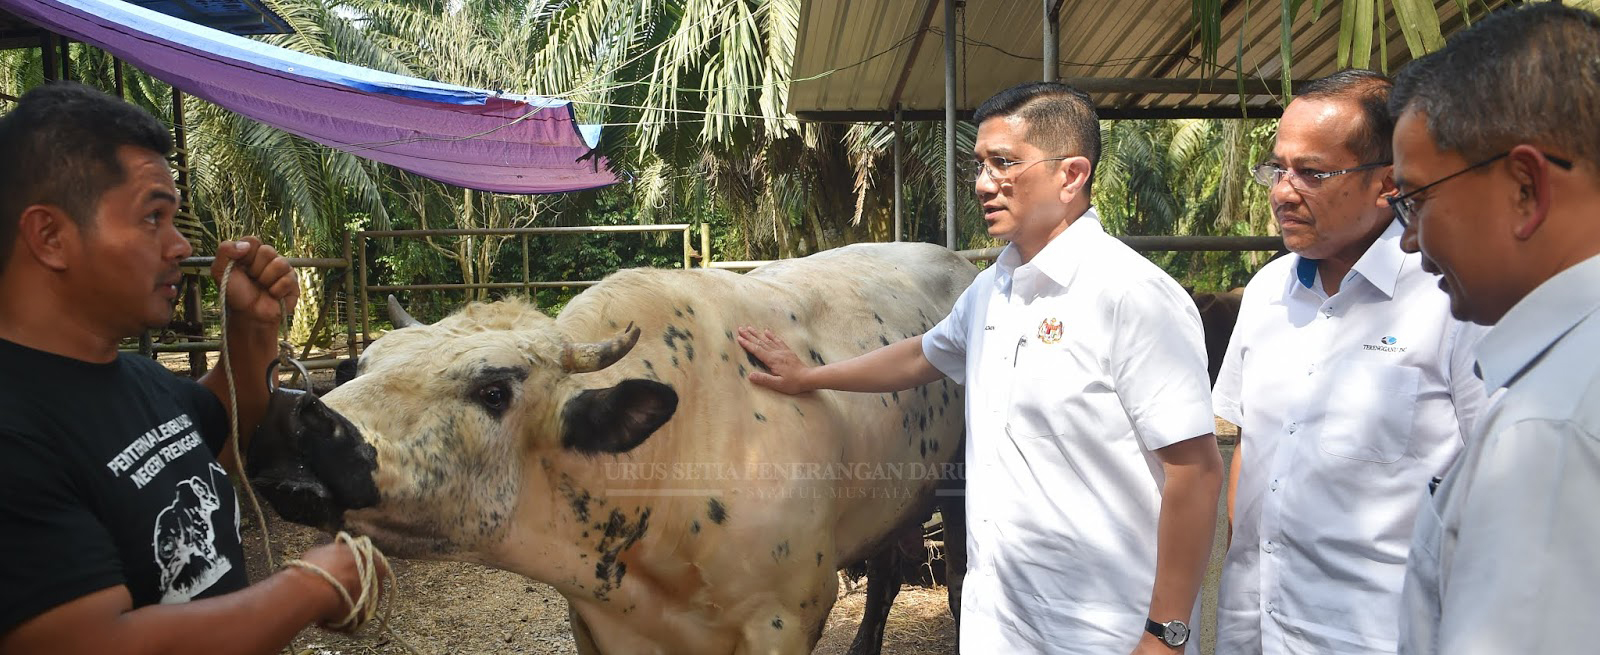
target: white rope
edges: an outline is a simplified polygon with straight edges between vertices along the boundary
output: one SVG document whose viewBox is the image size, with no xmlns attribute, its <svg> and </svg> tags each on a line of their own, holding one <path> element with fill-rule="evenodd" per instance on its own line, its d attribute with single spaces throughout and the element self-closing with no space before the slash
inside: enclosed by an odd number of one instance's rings
<svg viewBox="0 0 1600 655">
<path fill-rule="evenodd" d="M 329 572 L 317 565 L 300 559 L 289 560 L 285 565 L 310 571 L 325 579 L 338 593 L 349 610 L 345 618 L 335 623 L 323 624 L 324 628 L 353 634 L 376 616 L 381 602 L 383 583 L 388 582 L 391 594 L 398 593 L 398 583 L 387 559 L 366 535 L 355 537 L 342 530 L 335 537 L 335 542 L 344 544 L 354 556 L 360 591 L 353 600 L 346 588 Z M 240 448 L 237 389 L 229 352 L 227 288 L 235 262 L 230 260 L 226 263 L 219 285 L 219 302 L 223 307 L 221 314 L 220 359 L 229 394 L 230 440 L 231 450 L 247 495 L 253 508 L 262 532 L 262 544 L 269 570 L 275 570 L 270 535 L 259 501 L 246 473 L 246 464 Z M 419 655 L 417 650 L 392 630 L 388 620 L 394 604 L 392 597 L 379 622 L 379 632 L 388 635 L 410 652 Z M 290 351 L 280 347 L 280 355 L 287 359 Z"/>
</svg>

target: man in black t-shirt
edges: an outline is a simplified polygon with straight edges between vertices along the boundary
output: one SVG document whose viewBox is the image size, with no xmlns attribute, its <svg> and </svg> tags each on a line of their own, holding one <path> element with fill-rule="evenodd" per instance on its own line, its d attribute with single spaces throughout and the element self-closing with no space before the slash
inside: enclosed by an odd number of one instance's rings
<svg viewBox="0 0 1600 655">
<path fill-rule="evenodd" d="M 142 110 L 82 85 L 61 82 L 30 91 L 0 122 L 0 341 L 0 655 L 88 653 L 275 653 L 309 623 L 341 621 L 346 611 L 335 589 L 313 573 L 290 567 L 252 586 L 246 580 L 236 499 L 225 468 L 233 468 L 228 446 L 227 386 L 220 366 L 196 383 L 175 376 L 148 359 L 117 354 L 119 340 L 169 323 L 180 277 L 179 262 L 193 252 L 172 223 L 179 199 L 165 156 L 172 145 L 163 125 Z M 236 263 L 228 281 L 229 354 L 236 371 L 240 439 L 246 439 L 267 405 L 283 305 L 292 307 L 299 294 L 293 269 L 275 250 L 252 237 L 223 244 L 212 272 L 219 282 L 227 261 Z M 353 556 L 343 546 L 325 544 L 302 557 L 332 573 L 353 595 L 357 585 Z"/>
</svg>

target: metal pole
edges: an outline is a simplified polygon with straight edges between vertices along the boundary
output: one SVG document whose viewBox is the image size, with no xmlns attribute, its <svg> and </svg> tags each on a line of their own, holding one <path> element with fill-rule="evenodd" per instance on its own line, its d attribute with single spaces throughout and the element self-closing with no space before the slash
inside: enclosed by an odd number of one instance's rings
<svg viewBox="0 0 1600 655">
<path fill-rule="evenodd" d="M 352 253 L 351 235 L 348 228 L 343 235 L 342 244 L 342 253 L 347 266 L 343 272 L 344 278 L 344 294 L 347 347 L 347 358 L 357 358 L 356 331 L 355 315 L 353 311 L 354 291 L 354 282 Z"/>
<path fill-rule="evenodd" d="M 1059 45 L 1059 20 L 1060 0 L 1041 0 L 1043 12 L 1043 81 L 1053 82 L 1058 79 Z"/>
<path fill-rule="evenodd" d="M 521 236 L 522 272 L 523 282 L 525 286 L 531 279 L 530 274 L 529 237 L 525 234 Z"/>
<path fill-rule="evenodd" d="M 895 107 L 893 153 L 893 176 L 894 180 L 893 197 L 893 241 L 898 242 L 903 240 L 903 211 L 902 207 L 903 165 L 902 157 L 903 141 L 903 128 L 900 107 Z"/>
<path fill-rule="evenodd" d="M 945 101 L 945 174 L 946 208 L 945 225 L 946 247 L 954 250 L 956 246 L 956 225 L 955 221 L 956 201 L 956 155 L 955 151 L 956 115 L 956 97 L 955 0 L 944 0 Z"/>
<path fill-rule="evenodd" d="M 40 46 L 42 50 L 42 59 L 43 79 L 46 83 L 57 80 L 58 72 L 57 54 L 55 50 L 55 35 L 51 33 L 45 33 L 40 38 Z"/>
<path fill-rule="evenodd" d="M 122 60 L 119 58 L 113 58 L 113 71 L 115 91 L 119 99 L 125 99 L 126 95 L 126 85 L 124 77 L 124 69 Z"/>
<path fill-rule="evenodd" d="M 65 37 L 59 37 L 58 41 L 60 45 L 61 53 L 61 79 L 69 81 L 73 79 L 72 72 L 71 63 L 70 40 Z"/>
<path fill-rule="evenodd" d="M 367 254 L 366 239 L 364 233 L 357 233 L 358 262 L 354 262 L 359 268 L 359 308 L 361 319 L 363 343 L 371 343 L 370 328 L 369 305 L 367 271 Z"/>
</svg>

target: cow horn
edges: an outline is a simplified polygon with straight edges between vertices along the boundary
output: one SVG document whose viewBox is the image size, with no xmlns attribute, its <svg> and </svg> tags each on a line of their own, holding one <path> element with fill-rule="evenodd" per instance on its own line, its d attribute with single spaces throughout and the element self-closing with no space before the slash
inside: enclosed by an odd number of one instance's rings
<svg viewBox="0 0 1600 655">
<path fill-rule="evenodd" d="M 397 329 L 411 327 L 422 327 L 428 325 L 416 319 L 409 314 L 394 295 L 390 294 L 387 298 L 387 305 L 391 321 Z"/>
<path fill-rule="evenodd" d="M 630 352 L 639 340 L 641 331 L 631 323 L 621 334 L 609 340 L 592 343 L 569 343 L 564 346 L 561 358 L 562 368 L 569 373 L 582 373 L 598 371 L 611 365 Z"/>
</svg>

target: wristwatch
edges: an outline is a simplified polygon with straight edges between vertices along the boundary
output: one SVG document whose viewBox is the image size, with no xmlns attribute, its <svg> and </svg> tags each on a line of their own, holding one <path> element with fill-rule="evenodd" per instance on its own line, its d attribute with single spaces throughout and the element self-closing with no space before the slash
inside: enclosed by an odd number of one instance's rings
<svg viewBox="0 0 1600 655">
<path fill-rule="evenodd" d="M 1184 622 L 1176 620 L 1163 624 L 1147 618 L 1146 631 L 1159 638 L 1169 647 L 1178 648 L 1185 645 L 1189 637 L 1190 629 Z"/>
</svg>

